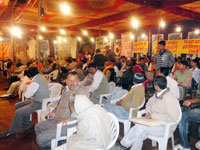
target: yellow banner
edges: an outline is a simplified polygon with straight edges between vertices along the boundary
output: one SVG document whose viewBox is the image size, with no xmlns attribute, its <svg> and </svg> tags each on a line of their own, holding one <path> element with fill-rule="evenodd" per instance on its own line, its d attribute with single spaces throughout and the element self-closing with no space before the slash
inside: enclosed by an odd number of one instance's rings
<svg viewBox="0 0 200 150">
<path fill-rule="evenodd" d="M 182 45 L 182 40 L 167 40 L 165 41 L 166 43 L 165 49 L 169 50 L 169 52 L 170 50 L 172 54 L 180 54 L 181 53 Z M 154 48 L 154 55 L 158 50 L 158 41 L 155 41 Z"/>
<path fill-rule="evenodd" d="M 6 59 L 10 58 L 10 43 L 0 43 L 0 59 Z"/>
<path fill-rule="evenodd" d="M 133 42 L 133 53 L 148 53 L 148 41 L 143 41 L 145 42 Z"/>
<path fill-rule="evenodd" d="M 184 39 L 186 40 L 182 40 L 182 44 L 183 42 L 182 47 L 181 53 L 186 54 L 200 54 L 200 39 Z"/>
</svg>

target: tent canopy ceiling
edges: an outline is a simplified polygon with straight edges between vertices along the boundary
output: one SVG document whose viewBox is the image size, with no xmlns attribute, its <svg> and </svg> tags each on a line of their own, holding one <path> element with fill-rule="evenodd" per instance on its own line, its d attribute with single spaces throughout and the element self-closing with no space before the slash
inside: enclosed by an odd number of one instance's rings
<svg viewBox="0 0 200 150">
<path fill-rule="evenodd" d="M 200 1 L 194 0 L 128 0 L 67 0 L 63 1 L 59 0 L 41 0 L 42 7 L 47 11 L 45 16 L 41 17 L 41 24 L 48 28 L 48 33 L 57 34 L 59 28 L 63 28 L 71 32 L 69 34 L 75 35 L 80 34 L 81 29 L 87 29 L 91 35 L 98 36 L 100 29 L 102 34 L 106 33 L 110 31 L 119 33 L 123 31 L 129 31 L 131 28 L 131 21 L 132 17 L 136 17 L 140 21 L 141 27 L 146 28 L 150 28 L 158 26 L 158 23 L 161 17 L 167 22 L 173 22 L 177 21 L 194 19 L 200 22 Z M 18 25 L 23 27 L 28 32 L 37 32 L 38 14 L 38 7 L 37 0 L 18 0 L 16 4 L 14 0 L 12 0 L 0 0 L 0 22 L 2 31 L 7 31 L 11 24 L 12 23 L 18 24 Z M 63 2 L 67 2 L 71 9 L 70 15 L 64 15 L 60 10 L 60 4 Z"/>
</svg>

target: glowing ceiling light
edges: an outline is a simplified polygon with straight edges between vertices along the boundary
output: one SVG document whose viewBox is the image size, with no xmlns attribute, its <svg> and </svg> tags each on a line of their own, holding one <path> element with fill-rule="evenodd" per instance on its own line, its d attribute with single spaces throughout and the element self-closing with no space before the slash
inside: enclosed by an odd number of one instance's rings
<svg viewBox="0 0 200 150">
<path fill-rule="evenodd" d="M 42 40 L 43 38 L 40 34 L 38 37 L 39 40 Z"/>
<path fill-rule="evenodd" d="M 131 38 L 133 41 L 134 37 L 134 36 L 131 32 L 130 36 L 130 40 Z"/>
<path fill-rule="evenodd" d="M 46 27 L 42 26 L 41 29 L 42 31 L 46 31 Z"/>
<path fill-rule="evenodd" d="M 0 41 L 3 41 L 3 39 L 4 38 L 0 37 Z"/>
<path fill-rule="evenodd" d="M 81 37 L 77 37 L 78 42 L 79 41 L 82 41 Z"/>
<path fill-rule="evenodd" d="M 21 29 L 17 27 L 12 27 L 14 28 L 10 28 L 12 29 L 10 30 L 12 35 L 15 36 L 20 36 L 22 34 Z"/>
<path fill-rule="evenodd" d="M 112 40 L 114 38 L 114 34 L 113 33 L 109 33 L 109 36 Z"/>
<path fill-rule="evenodd" d="M 163 29 L 166 25 L 166 23 L 162 20 L 161 19 L 160 25 Z"/>
<path fill-rule="evenodd" d="M 94 38 L 89 39 L 92 41 L 90 42 L 95 42 Z"/>
<path fill-rule="evenodd" d="M 138 20 L 134 18 L 135 19 L 132 19 L 131 23 L 134 28 L 138 28 L 139 24 L 139 21 Z"/>
<path fill-rule="evenodd" d="M 65 30 L 64 29 L 60 29 L 59 32 L 64 35 L 66 34 Z"/>
<path fill-rule="evenodd" d="M 181 27 L 177 27 L 176 30 L 176 32 L 180 32 L 182 30 Z"/>
<path fill-rule="evenodd" d="M 57 42 L 58 41 L 54 40 L 54 44 L 57 44 Z"/>
<path fill-rule="evenodd" d="M 200 30 L 198 29 L 196 29 L 195 32 L 196 35 L 200 33 Z"/>
<path fill-rule="evenodd" d="M 108 41 L 108 38 L 105 37 L 104 40 L 107 44 Z"/>
<path fill-rule="evenodd" d="M 70 9 L 69 5 L 65 4 L 61 4 L 60 6 L 61 10 L 64 14 L 70 14 Z"/>
<path fill-rule="evenodd" d="M 88 32 L 86 30 L 84 30 L 82 31 L 83 35 L 86 35 L 84 36 L 88 35 Z"/>
<path fill-rule="evenodd" d="M 66 39 L 62 39 L 64 40 L 62 41 L 66 43 L 68 41 Z"/>
<path fill-rule="evenodd" d="M 145 39 L 146 35 L 144 33 L 141 35 L 143 39 L 144 37 Z"/>
</svg>

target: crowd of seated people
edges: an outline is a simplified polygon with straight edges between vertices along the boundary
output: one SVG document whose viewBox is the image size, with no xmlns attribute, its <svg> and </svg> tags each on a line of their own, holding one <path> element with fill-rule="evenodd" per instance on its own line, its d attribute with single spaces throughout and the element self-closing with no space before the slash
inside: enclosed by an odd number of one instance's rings
<svg viewBox="0 0 200 150">
<path fill-rule="evenodd" d="M 68 150 L 78 150 L 80 147 L 86 150 L 91 147 L 98 149 L 105 149 L 109 142 L 107 139 L 110 133 L 109 129 L 102 135 L 95 136 L 92 132 L 99 134 L 97 130 L 102 131 L 101 125 L 108 127 L 109 118 L 97 114 L 100 113 L 105 114 L 105 111 L 113 113 L 117 118 L 124 119 L 128 119 L 130 108 L 136 108 L 142 104 L 144 100 L 148 103 L 145 105 L 146 111 L 145 118 L 152 119 L 158 119 L 169 123 L 177 121 L 181 114 L 177 110 L 181 107 L 188 107 L 196 103 L 200 103 L 199 91 L 200 71 L 199 67 L 200 61 L 198 57 L 192 60 L 179 57 L 175 60 L 173 68 L 164 67 L 156 68 L 156 56 L 151 58 L 145 56 L 141 56 L 137 58 L 115 57 L 114 53 L 106 46 L 107 52 L 104 56 L 98 48 L 93 56 L 88 53 L 81 52 L 76 59 L 67 56 L 63 62 L 56 60 L 50 55 L 46 61 L 41 61 L 39 66 L 37 60 L 32 60 L 26 65 L 16 64 L 9 60 L 3 63 L 6 68 L 2 68 L 4 75 L 8 76 L 9 84 L 7 94 L 0 96 L 2 98 L 10 99 L 19 94 L 20 99 L 23 92 L 28 101 L 20 102 L 15 105 L 16 111 L 13 120 L 9 129 L 0 134 L 0 139 L 2 139 L 17 134 L 18 132 L 22 133 L 32 126 L 28 118 L 31 113 L 41 108 L 43 99 L 49 97 L 48 88 L 48 84 L 43 75 L 48 74 L 57 69 L 59 72 L 57 79 L 53 82 L 60 82 L 64 87 L 61 93 L 61 97 L 55 109 L 48 113 L 49 119 L 38 122 L 35 126 L 36 142 L 40 149 L 45 150 L 51 149 L 51 140 L 56 137 L 56 126 L 59 122 L 65 124 L 75 118 L 78 119 L 78 125 L 82 131 L 78 132 L 77 136 L 73 136 L 67 145 Z M 135 124 L 120 142 L 119 146 L 138 150 L 142 149 L 143 142 L 150 134 L 156 136 L 163 136 L 163 126 L 155 127 L 147 127 Z M 180 144 L 175 147 L 180 150 L 191 149 L 188 138 L 188 123 L 191 121 L 200 121 L 199 113 L 200 109 L 198 108 L 183 112 L 179 125 Z M 96 107 L 99 103 L 100 96 L 106 94 L 112 94 L 109 90 L 109 82 L 114 82 L 119 90 L 127 90 L 127 95 L 115 104 L 110 104 L 108 100 L 102 107 Z M 153 85 L 154 92 L 151 97 L 145 97 L 147 86 L 146 82 L 148 82 L 147 72 L 151 72 L 154 74 Z M 84 116 L 92 112 L 95 114 L 90 114 L 93 120 L 94 116 L 99 118 L 102 122 L 97 123 L 97 127 L 92 124 L 94 123 L 91 119 L 91 131 L 85 131 L 88 119 Z M 187 93 L 191 88 L 194 93 L 192 97 L 188 97 Z M 62 135 L 67 135 L 67 129 L 65 126 L 62 130 Z M 133 112 L 133 117 L 137 117 L 137 110 Z M 200 141 L 195 145 L 200 150 Z M 84 100 L 80 103 L 78 102 L 81 98 Z M 47 93 L 43 96 L 41 93 Z M 105 140 L 100 142 L 101 138 Z M 86 139 L 82 136 L 89 137 Z M 36 70 L 40 67 L 40 71 Z M 93 144 L 89 142 L 95 141 Z M 22 127 L 21 131 L 18 130 Z"/>
</svg>

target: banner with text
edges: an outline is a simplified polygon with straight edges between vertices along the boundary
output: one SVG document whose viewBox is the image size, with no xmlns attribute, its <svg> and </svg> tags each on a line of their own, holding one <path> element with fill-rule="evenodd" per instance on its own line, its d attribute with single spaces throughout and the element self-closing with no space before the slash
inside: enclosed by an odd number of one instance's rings
<svg viewBox="0 0 200 150">
<path fill-rule="evenodd" d="M 133 42 L 133 53 L 148 53 L 148 41 L 143 41 L 145 42 Z"/>
<path fill-rule="evenodd" d="M 121 38 L 122 47 L 121 45 L 122 49 L 121 52 L 121 56 L 132 57 L 133 56 L 132 53 L 132 40 L 130 38 L 130 33 L 123 33 L 121 34 L 122 40 Z"/>
<path fill-rule="evenodd" d="M 182 40 L 182 48 L 181 53 L 186 54 L 200 54 L 200 39 L 184 39 L 186 40 Z"/>
<path fill-rule="evenodd" d="M 181 53 L 182 45 L 182 40 L 167 40 L 165 41 L 166 43 L 165 49 L 169 50 L 169 52 L 170 50 L 172 54 L 180 54 Z M 158 41 L 156 41 L 153 47 L 154 51 L 154 55 L 158 50 Z"/>
</svg>

